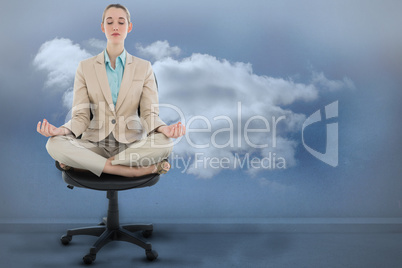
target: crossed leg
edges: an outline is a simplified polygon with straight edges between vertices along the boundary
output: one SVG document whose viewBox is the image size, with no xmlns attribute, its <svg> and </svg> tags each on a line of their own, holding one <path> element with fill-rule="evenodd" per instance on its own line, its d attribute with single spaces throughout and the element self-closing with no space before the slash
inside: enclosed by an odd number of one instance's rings
<svg viewBox="0 0 402 268">
<path fill-rule="evenodd" d="M 88 141 L 77 139 L 72 136 L 56 136 L 49 139 L 46 145 L 47 150 L 51 157 L 60 163 L 60 167 L 64 168 L 69 167 L 77 169 L 88 170 L 99 176 L 103 173 L 118 175 L 128 177 L 135 177 L 153 173 L 166 173 L 170 168 L 170 164 L 163 160 L 167 158 L 171 152 L 173 147 L 171 140 L 161 133 L 150 134 L 147 139 L 129 144 L 126 149 L 111 157 L 109 150 L 100 146 L 99 143 L 95 143 Z M 132 161 L 132 155 L 138 157 L 137 161 Z M 142 163 L 146 163 L 144 166 Z"/>
</svg>

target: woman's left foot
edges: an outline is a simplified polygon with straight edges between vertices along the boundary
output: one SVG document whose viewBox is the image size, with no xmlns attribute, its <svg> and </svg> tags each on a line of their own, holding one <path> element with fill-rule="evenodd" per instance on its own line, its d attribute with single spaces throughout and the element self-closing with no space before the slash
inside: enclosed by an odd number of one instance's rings
<svg viewBox="0 0 402 268">
<path fill-rule="evenodd" d="M 156 169 L 157 167 L 156 173 L 159 174 L 165 174 L 169 171 L 171 167 L 170 163 L 166 160 L 162 160 L 162 161 L 156 164 Z"/>
</svg>

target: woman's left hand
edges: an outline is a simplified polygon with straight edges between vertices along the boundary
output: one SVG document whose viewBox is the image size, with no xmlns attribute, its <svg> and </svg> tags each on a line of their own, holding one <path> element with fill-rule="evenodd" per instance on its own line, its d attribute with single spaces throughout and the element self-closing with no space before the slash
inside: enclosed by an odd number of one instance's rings
<svg viewBox="0 0 402 268">
<path fill-rule="evenodd" d="M 177 123 L 172 125 L 166 126 L 162 126 L 158 127 L 157 131 L 162 133 L 169 138 L 177 138 L 182 136 L 185 135 L 186 129 L 184 125 L 179 122 Z"/>
</svg>

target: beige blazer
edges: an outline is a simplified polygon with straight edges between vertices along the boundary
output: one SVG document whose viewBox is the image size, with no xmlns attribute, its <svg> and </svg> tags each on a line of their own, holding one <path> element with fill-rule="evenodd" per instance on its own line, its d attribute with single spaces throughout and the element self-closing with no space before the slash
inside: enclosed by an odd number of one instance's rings
<svg viewBox="0 0 402 268">
<path fill-rule="evenodd" d="M 74 84 L 74 90 L 72 114 L 71 120 L 62 126 L 71 130 L 76 137 L 82 135 L 81 139 L 97 142 L 102 140 L 112 132 L 116 140 L 122 143 L 131 143 L 144 137 L 158 127 L 166 124 L 159 118 L 158 95 L 155 79 L 150 62 L 141 59 L 126 53 L 126 64 L 116 104 L 114 107 L 110 88 L 107 77 L 104 59 L 104 51 L 96 56 L 80 62 L 76 72 Z M 140 107 L 140 117 L 138 113 L 138 107 Z M 90 119 L 90 113 L 92 113 L 92 119 Z"/>
</svg>

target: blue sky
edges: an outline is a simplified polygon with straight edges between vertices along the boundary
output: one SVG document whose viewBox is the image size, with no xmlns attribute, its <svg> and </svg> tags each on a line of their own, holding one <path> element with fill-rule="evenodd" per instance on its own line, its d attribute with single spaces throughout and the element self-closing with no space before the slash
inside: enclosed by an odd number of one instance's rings
<svg viewBox="0 0 402 268">
<path fill-rule="evenodd" d="M 152 61 L 159 82 L 161 103 L 178 107 L 193 128 L 207 128 L 205 118 L 211 123 L 211 131 L 207 133 L 194 133 L 187 137 L 197 145 L 211 143 L 212 133 L 230 127 L 228 117 L 234 122 L 234 146 L 193 148 L 184 137 L 175 147 L 174 156 L 193 165 L 188 170 L 178 165 L 154 187 L 121 194 L 129 202 L 121 208 L 125 211 L 132 210 L 136 200 L 147 200 L 149 205 L 139 209 L 144 217 L 172 220 L 215 221 L 227 220 L 250 221 L 254 219 L 316 217 L 351 217 L 400 218 L 402 211 L 402 184 L 399 178 L 401 149 L 399 120 L 401 93 L 402 34 L 399 29 L 401 4 L 396 1 L 265 1 L 207 1 L 196 3 L 177 1 L 135 1 L 126 4 L 131 12 L 134 28 L 126 40 L 126 48 L 129 53 Z M 104 194 L 84 190 L 68 191 L 44 148 L 46 139 L 35 132 L 36 123 L 43 118 L 60 125 L 64 122 L 68 112 L 74 73 L 79 60 L 101 52 L 106 40 L 100 29 L 101 14 L 108 1 L 36 1 L 16 1 L 4 5 L 1 11 L 2 57 L 4 64 L 0 74 L 2 123 L 2 146 L 5 153 L 1 158 L 1 213 L 3 221 L 62 221 L 68 218 L 79 220 L 84 211 L 89 219 L 101 216 Z M 324 106 L 338 101 L 338 117 L 305 127 L 305 144 L 323 153 L 326 141 L 326 123 L 337 123 L 339 138 L 338 166 L 333 167 L 313 157 L 303 146 L 301 134 L 303 121 L 319 109 L 323 112 Z M 264 158 L 274 153 L 286 161 L 287 169 L 223 168 L 195 168 L 195 153 L 211 158 L 234 160 L 234 156 Z M 268 142 L 270 146 L 264 149 L 252 148 L 241 135 L 242 146 L 238 146 L 238 106 L 241 102 L 241 128 L 251 117 L 266 118 L 270 125 L 271 132 L 251 133 L 250 140 L 256 144 Z M 272 147 L 272 116 L 287 118 L 278 123 L 277 146 Z M 179 119 L 173 109 L 163 109 L 161 115 L 168 123 Z M 215 141 L 222 146 L 230 139 L 230 131 L 216 133 Z M 250 128 L 264 128 L 263 120 L 256 119 L 250 124 Z M 83 198 L 90 201 L 76 210 Z"/>
</svg>

